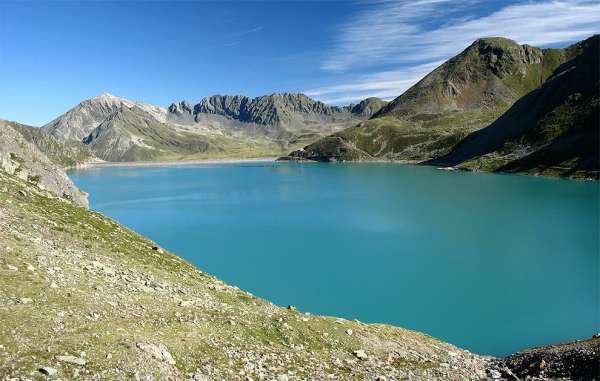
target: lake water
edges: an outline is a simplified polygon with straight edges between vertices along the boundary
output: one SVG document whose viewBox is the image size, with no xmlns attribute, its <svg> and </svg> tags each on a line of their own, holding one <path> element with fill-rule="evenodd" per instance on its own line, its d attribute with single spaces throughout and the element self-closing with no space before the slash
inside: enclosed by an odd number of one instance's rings
<svg viewBox="0 0 600 381">
<path fill-rule="evenodd" d="M 145 168 L 101 168 L 70 171 L 70 176 L 78 186 L 90 193 L 91 208 L 105 213 L 225 281 L 281 305 L 295 305 L 299 310 L 372 322 L 384 322 L 424 332 L 467 349 L 484 354 L 502 355 L 532 346 L 590 337 L 600 331 L 599 183 L 505 175 L 447 172 L 428 167 L 385 164 L 330 164 L 248 163 Z"/>
</svg>

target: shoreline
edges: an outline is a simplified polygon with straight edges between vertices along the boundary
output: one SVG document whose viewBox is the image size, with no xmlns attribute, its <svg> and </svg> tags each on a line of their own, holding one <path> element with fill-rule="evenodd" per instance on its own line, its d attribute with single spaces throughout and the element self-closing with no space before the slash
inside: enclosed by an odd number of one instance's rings
<svg viewBox="0 0 600 381">
<path fill-rule="evenodd" d="M 260 163 L 263 162 L 272 162 L 276 161 L 277 157 L 263 157 L 259 158 L 233 159 L 207 159 L 172 161 L 147 161 L 125 162 L 93 162 L 68 169 L 96 168 L 105 167 L 169 167 L 180 166 L 199 165 L 222 164 Z"/>
</svg>

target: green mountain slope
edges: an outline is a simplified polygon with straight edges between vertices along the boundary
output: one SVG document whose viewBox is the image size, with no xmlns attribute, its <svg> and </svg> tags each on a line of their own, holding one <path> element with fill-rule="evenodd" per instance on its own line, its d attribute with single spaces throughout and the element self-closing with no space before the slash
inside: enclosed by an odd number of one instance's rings
<svg viewBox="0 0 600 381">
<path fill-rule="evenodd" d="M 291 154 L 292 157 L 316 160 L 360 160 L 379 159 L 421 161 L 442 155 L 470 133 L 486 126 L 495 120 L 519 98 L 540 85 L 565 60 L 565 51 L 561 49 L 548 49 L 544 50 L 526 45 L 519 45 L 513 41 L 502 38 L 484 38 L 476 41 L 461 53 L 447 61 L 378 112 L 371 119 L 356 126 L 332 135 Z"/>
<path fill-rule="evenodd" d="M 478 380 L 484 378 L 487 360 L 420 333 L 384 325 L 369 325 L 347 320 L 305 314 L 292 309 L 284 309 L 219 281 L 99 213 L 48 197 L 33 185 L 0 171 L 0 336 L 0 375 L 6 379 L 19 379 L 136 380 L 322 380 L 326 379 L 349 380 Z"/>
<path fill-rule="evenodd" d="M 567 61 L 557 68 L 549 79 L 539 88 L 524 96 L 496 121 L 486 128 L 471 134 L 452 149 L 449 154 L 429 163 L 435 165 L 458 166 L 474 169 L 509 172 L 519 172 L 552 175 L 599 178 L 598 172 L 600 168 L 599 140 L 600 122 L 600 82 L 599 78 L 600 58 L 600 36 L 595 36 L 570 47 L 565 52 Z"/>
</svg>

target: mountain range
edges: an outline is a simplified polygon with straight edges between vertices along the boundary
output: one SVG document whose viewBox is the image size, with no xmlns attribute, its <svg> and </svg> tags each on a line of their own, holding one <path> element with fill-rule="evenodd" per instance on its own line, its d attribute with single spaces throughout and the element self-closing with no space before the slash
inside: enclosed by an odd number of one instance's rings
<svg viewBox="0 0 600 381">
<path fill-rule="evenodd" d="M 598 178 L 599 165 L 598 116 L 599 93 L 598 64 L 600 37 L 596 35 L 563 49 L 541 49 L 502 38 L 486 38 L 477 40 L 458 55 L 445 62 L 409 89 L 377 112 L 368 120 L 348 129 L 333 134 L 290 154 L 286 159 L 328 161 L 387 160 L 411 162 L 476 170 L 517 172 L 558 176 Z"/>
<path fill-rule="evenodd" d="M 274 94 L 253 98 L 242 96 L 217 95 L 204 98 L 196 105 L 186 101 L 174 102 L 167 108 L 132 101 L 105 93 L 84 101 L 41 128 L 58 141 L 85 144 L 94 156 L 107 161 L 174 160 L 185 158 L 274 156 L 281 155 L 291 148 L 301 146 L 367 119 L 387 103 L 377 98 L 370 98 L 358 104 L 344 107 L 330 106 L 301 94 Z"/>
<path fill-rule="evenodd" d="M 107 93 L 85 100 L 41 128 L 6 121 L 29 142 L 35 144 L 47 157 L 63 167 L 77 165 L 93 160 L 116 161 L 142 161 L 223 158 L 276 157 L 284 155 L 282 159 L 323 161 L 354 161 L 377 160 L 408 162 L 473 170 L 512 172 L 557 176 L 598 178 L 599 168 L 598 108 L 599 98 L 598 64 L 600 37 L 596 35 L 565 48 L 542 49 L 499 37 L 478 39 L 458 55 L 445 62 L 391 102 L 369 97 L 355 105 L 331 106 L 298 93 L 277 93 L 253 98 L 240 95 L 216 95 L 203 98 L 197 103 L 180 101 L 164 107 L 124 99 Z"/>
</svg>

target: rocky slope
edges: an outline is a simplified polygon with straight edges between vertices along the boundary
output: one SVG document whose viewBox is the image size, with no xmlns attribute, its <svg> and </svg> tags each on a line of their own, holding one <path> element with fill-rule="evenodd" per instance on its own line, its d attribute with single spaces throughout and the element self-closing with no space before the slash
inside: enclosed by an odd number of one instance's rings
<svg viewBox="0 0 600 381">
<path fill-rule="evenodd" d="M 89 149 L 81 142 L 67 142 L 54 138 L 47 130 L 10 121 L 0 120 L 0 124 L 8 125 L 21 134 L 21 136 L 34 145 L 48 157 L 53 162 L 62 167 L 74 167 L 85 164 L 89 161 L 94 159 L 93 155 Z"/>
<path fill-rule="evenodd" d="M 599 178 L 600 162 L 600 142 L 599 138 L 600 126 L 600 80 L 599 76 L 600 60 L 600 36 L 596 36 L 569 47 L 564 51 L 565 61 L 542 86 L 518 100 L 510 109 L 491 125 L 470 135 L 454 147 L 449 154 L 432 161 L 432 165 L 457 166 L 472 169 L 508 172 L 516 172 L 579 177 Z"/>
<path fill-rule="evenodd" d="M 506 379 L 558 380 L 578 380 L 583 381 L 600 380 L 600 334 L 591 339 L 559 344 L 525 350 L 509 356 L 503 359 L 495 360 L 490 368 L 490 374 Z"/>
<path fill-rule="evenodd" d="M 359 125 L 331 135 L 291 154 L 295 158 L 326 161 L 335 160 L 366 160 L 379 159 L 417 162 L 443 156 L 468 135 L 492 123 L 511 107 L 514 102 L 540 86 L 567 60 L 570 49 L 540 49 L 502 38 L 487 38 L 478 40 L 458 55 L 447 61 L 378 112 L 369 120 Z"/>
<path fill-rule="evenodd" d="M 219 281 L 108 218 L 70 203 L 51 198 L 30 183 L 0 171 L 0 355 L 0 374 L 3 379 L 42 379 L 49 378 L 89 380 L 108 379 L 213 380 L 418 380 L 478 380 L 485 376 L 487 360 L 420 333 L 384 325 L 369 325 L 347 320 L 305 314 L 292 308 L 284 309 Z"/>
<path fill-rule="evenodd" d="M 124 106 L 131 107 L 134 103 L 125 99 L 116 97 L 108 93 L 104 93 L 96 97 L 84 101 L 44 126 L 42 127 L 48 131 L 51 135 L 60 140 L 69 141 L 82 141 L 95 128 L 111 114 Z"/>
<path fill-rule="evenodd" d="M 193 107 L 193 114 L 203 113 L 227 116 L 240 121 L 272 126 L 284 126 L 290 128 L 301 128 L 311 123 L 332 123 L 338 121 L 345 122 L 354 118 L 357 122 L 362 118 L 368 118 L 383 107 L 387 103 L 377 98 L 370 98 L 362 101 L 359 105 L 343 107 L 330 106 L 299 93 L 282 93 L 252 98 L 241 96 L 222 96 L 218 95 L 205 98 L 199 103 Z"/>
<path fill-rule="evenodd" d="M 87 195 L 74 186 L 63 170 L 58 165 L 54 163 L 32 143 L 28 141 L 11 126 L 12 123 L 8 123 L 0 120 L 0 169 L 25 181 L 47 193 L 51 192 L 57 196 L 66 199 L 71 200 L 79 205 L 87 207 Z"/>
<path fill-rule="evenodd" d="M 120 98 L 105 93 L 81 103 L 42 128 L 58 140 L 69 142 L 84 142 L 96 156 L 109 161 L 124 161 L 219 157 L 279 156 L 292 147 L 298 147 L 355 124 L 367 118 L 382 107 L 386 103 L 373 97 L 354 107 L 339 107 L 329 106 L 300 94 L 275 94 L 254 98 L 239 96 L 218 95 L 205 98 L 195 105 L 185 101 L 171 104 L 167 109 Z"/>
</svg>

